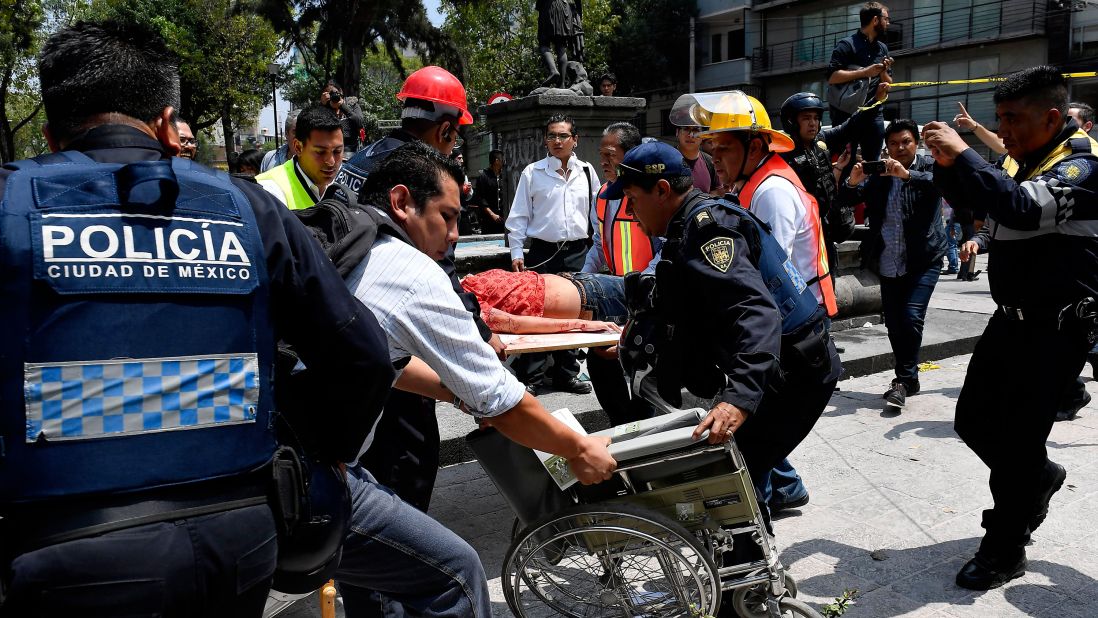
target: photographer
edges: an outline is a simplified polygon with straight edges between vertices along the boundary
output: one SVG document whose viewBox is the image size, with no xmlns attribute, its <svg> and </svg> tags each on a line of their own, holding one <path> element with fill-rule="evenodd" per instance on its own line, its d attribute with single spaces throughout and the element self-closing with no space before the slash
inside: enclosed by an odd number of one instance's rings
<svg viewBox="0 0 1098 618">
<path fill-rule="evenodd" d="M 878 86 L 882 83 L 892 83 L 892 61 L 884 38 L 890 23 L 889 8 L 878 2 L 867 2 L 860 11 L 860 29 L 850 36 L 838 41 L 826 70 L 828 85 L 827 99 L 829 104 L 831 124 L 837 127 L 857 112 L 859 107 L 873 104 Z M 867 160 L 879 160 L 882 147 L 881 142 L 884 131 L 883 108 L 878 105 L 865 113 L 875 116 L 875 120 L 870 121 L 857 140 L 851 143 L 851 154 L 860 145 L 862 159 Z M 850 169 L 849 164 L 842 174 L 847 175 Z"/>
<path fill-rule="evenodd" d="M 344 98 L 342 89 L 334 80 L 329 80 L 319 99 L 321 105 L 331 108 L 335 113 L 341 124 L 344 138 L 344 148 L 343 155 L 345 160 L 359 148 L 359 137 L 364 125 L 363 115 L 357 97 Z"/>
<path fill-rule="evenodd" d="M 940 260 L 947 250 L 948 240 L 942 212 L 941 195 L 933 184 L 933 158 L 916 154 L 919 140 L 919 127 L 911 120 L 895 120 L 884 133 L 889 157 L 879 161 L 862 162 L 855 165 L 850 176 L 839 190 L 840 205 L 851 205 L 865 201 L 871 236 L 861 244 L 864 265 L 879 275 L 885 323 L 895 358 L 895 378 L 884 395 L 886 402 L 897 407 L 904 407 L 907 397 L 919 392 L 918 363 L 924 322 L 930 298 L 940 274 Z"/>
</svg>

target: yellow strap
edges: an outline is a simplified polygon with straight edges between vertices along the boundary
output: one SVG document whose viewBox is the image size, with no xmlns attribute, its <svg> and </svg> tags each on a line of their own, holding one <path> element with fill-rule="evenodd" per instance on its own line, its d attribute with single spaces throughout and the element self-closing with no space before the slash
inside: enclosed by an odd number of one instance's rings
<svg viewBox="0 0 1098 618">
<path fill-rule="evenodd" d="M 1005 81 L 1007 77 L 989 77 L 985 78 L 978 78 L 958 80 L 934 81 L 919 81 L 897 82 L 891 83 L 891 88 L 897 88 L 908 87 L 912 88 L 945 85 L 959 85 L 989 83 Z M 1098 77 L 1098 71 L 1066 73 L 1062 75 L 1068 79 Z M 859 111 L 869 110 L 887 101 L 887 94 L 885 99 L 878 101 L 866 106 L 858 107 Z"/>
</svg>

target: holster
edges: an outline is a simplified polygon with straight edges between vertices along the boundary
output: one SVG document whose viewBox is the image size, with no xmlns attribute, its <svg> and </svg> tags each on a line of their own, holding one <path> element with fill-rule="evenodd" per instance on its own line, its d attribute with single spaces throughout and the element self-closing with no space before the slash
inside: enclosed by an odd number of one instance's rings
<svg viewBox="0 0 1098 618">
<path fill-rule="evenodd" d="M 825 326 L 824 320 L 821 318 L 811 321 L 799 330 L 795 332 L 782 337 L 782 349 L 781 358 L 786 369 L 798 366 L 820 369 L 829 364 L 831 355 L 829 343 L 830 336 Z"/>
</svg>

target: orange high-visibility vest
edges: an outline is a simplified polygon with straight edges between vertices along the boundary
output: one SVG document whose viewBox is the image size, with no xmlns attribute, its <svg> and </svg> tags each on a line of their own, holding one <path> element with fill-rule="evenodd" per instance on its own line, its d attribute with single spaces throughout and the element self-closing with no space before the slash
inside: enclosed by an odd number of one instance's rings
<svg viewBox="0 0 1098 618">
<path fill-rule="evenodd" d="M 816 199 L 806 191 L 794 170 L 781 157 L 771 154 L 760 168 L 753 173 L 738 194 L 741 206 L 746 209 L 750 210 L 752 194 L 762 182 L 773 175 L 788 180 L 796 188 L 815 234 L 816 239 L 812 246 L 794 248 L 798 251 L 807 251 L 815 254 L 814 261 L 817 266 L 816 277 L 809 278 L 806 273 L 802 273 L 809 285 L 814 284 L 818 285 L 828 315 L 834 317 L 837 313 L 837 303 L 828 263 L 826 249 L 818 207 Z"/>
<path fill-rule="evenodd" d="M 651 240 L 641 229 L 637 221 L 627 213 L 627 197 L 623 197 L 613 220 L 608 225 L 606 221 L 607 201 L 601 197 L 596 200 L 596 212 L 600 231 L 605 262 L 613 275 L 622 276 L 630 272 L 645 270 L 654 256 Z M 599 191 L 605 190 L 607 183 Z"/>
</svg>

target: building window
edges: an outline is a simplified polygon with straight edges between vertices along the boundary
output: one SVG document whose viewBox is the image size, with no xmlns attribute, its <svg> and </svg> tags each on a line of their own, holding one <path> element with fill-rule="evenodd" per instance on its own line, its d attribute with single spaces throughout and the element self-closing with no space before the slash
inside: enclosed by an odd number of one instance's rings
<svg viewBox="0 0 1098 618">
<path fill-rule="evenodd" d="M 998 0 L 915 0 L 913 8 L 914 17 L 913 42 L 914 47 L 930 46 L 943 42 L 952 42 L 973 39 L 994 38 L 999 35 L 1002 16 L 1002 2 Z"/>
<path fill-rule="evenodd" d="M 710 63 L 722 62 L 722 35 L 718 33 L 711 36 L 710 54 Z"/>
<path fill-rule="evenodd" d="M 977 122 L 990 127 L 995 123 L 995 113 L 992 95 L 996 84 L 963 84 L 912 88 L 909 97 L 911 104 L 911 118 L 921 125 L 933 120 L 953 118 L 959 111 L 957 103 L 961 102 Z M 998 73 L 998 57 L 985 58 L 912 68 L 911 81 L 947 81 L 994 75 Z"/>
<path fill-rule="evenodd" d="M 745 29 L 730 30 L 727 34 L 727 59 L 731 60 L 745 57 Z"/>
<path fill-rule="evenodd" d="M 800 17 L 801 29 L 801 38 L 797 42 L 796 57 L 800 62 L 816 64 L 828 62 L 838 41 L 849 35 L 860 26 L 859 13 L 863 3 L 840 6 L 804 14 Z"/>
</svg>

